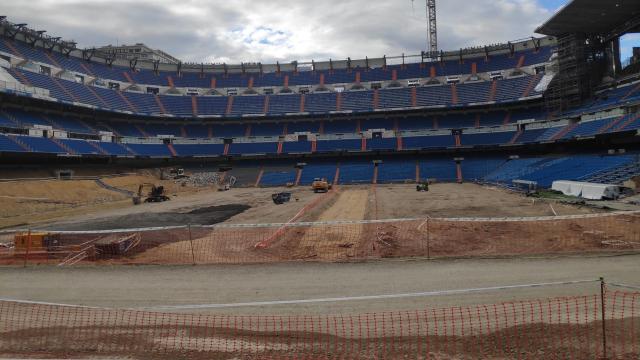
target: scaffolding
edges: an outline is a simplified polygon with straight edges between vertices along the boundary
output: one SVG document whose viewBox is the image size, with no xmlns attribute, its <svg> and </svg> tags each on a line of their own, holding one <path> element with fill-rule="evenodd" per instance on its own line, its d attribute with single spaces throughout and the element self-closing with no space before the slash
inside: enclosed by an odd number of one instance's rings
<svg viewBox="0 0 640 360">
<path fill-rule="evenodd" d="M 587 37 L 583 34 L 567 34 L 558 37 L 558 48 L 557 52 L 558 74 L 550 85 L 545 97 L 545 103 L 548 111 L 552 113 L 580 106 L 584 100 L 589 98 L 593 95 L 595 88 L 601 81 L 606 69 L 606 63 L 602 43 L 598 37 Z"/>
</svg>

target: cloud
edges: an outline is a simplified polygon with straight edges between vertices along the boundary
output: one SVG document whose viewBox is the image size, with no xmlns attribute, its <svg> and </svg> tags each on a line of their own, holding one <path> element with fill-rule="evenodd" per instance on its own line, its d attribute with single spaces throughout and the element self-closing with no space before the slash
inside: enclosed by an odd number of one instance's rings
<svg viewBox="0 0 640 360">
<path fill-rule="evenodd" d="M 324 0 L 320 2 L 285 0 L 185 0 L 178 2 L 170 0 L 141 0 L 134 2 L 122 0 L 3 0 L 0 4 L 0 13 L 8 16 L 9 21 L 28 23 L 30 27 L 47 30 L 50 34 L 77 41 L 81 48 L 110 44 L 143 42 L 153 47 L 160 48 L 186 61 L 195 62 L 273 62 L 318 60 L 373 57 L 385 55 L 417 54 L 426 47 L 427 31 L 424 0 L 396 0 Z M 439 47 L 447 50 L 507 41 L 531 36 L 536 27 L 552 14 L 535 0 L 449 0 L 438 2 Z"/>
</svg>

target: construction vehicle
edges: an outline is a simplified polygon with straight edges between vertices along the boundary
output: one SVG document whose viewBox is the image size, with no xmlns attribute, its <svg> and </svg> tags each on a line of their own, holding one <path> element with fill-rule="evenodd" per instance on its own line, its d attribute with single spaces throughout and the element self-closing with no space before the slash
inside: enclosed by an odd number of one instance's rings
<svg viewBox="0 0 640 360">
<path fill-rule="evenodd" d="M 174 179 L 179 179 L 186 178 L 189 176 L 185 175 L 185 172 L 183 168 L 173 168 L 175 169 L 170 169 L 170 174 L 173 178 Z"/>
<path fill-rule="evenodd" d="M 332 189 L 332 184 L 329 183 L 326 178 L 315 178 L 313 182 L 312 183 L 312 188 L 315 194 L 321 192 L 325 193 Z"/>
<path fill-rule="evenodd" d="M 291 197 L 291 193 L 289 192 L 280 192 L 282 193 L 278 193 L 272 194 L 272 199 L 275 204 L 278 205 L 282 204 L 286 202 L 289 202 Z"/>
<path fill-rule="evenodd" d="M 162 169 L 161 172 L 161 179 L 164 180 L 177 180 L 187 178 L 189 178 L 189 176 L 185 174 L 185 172 L 183 168 L 172 168 L 168 169 Z"/>
<path fill-rule="evenodd" d="M 163 202 L 171 199 L 166 195 L 165 191 L 164 186 L 157 186 L 153 184 L 144 183 L 139 186 L 137 194 L 132 198 L 134 206 L 141 204 L 143 196 L 143 191 L 145 187 L 150 187 L 150 191 L 147 194 L 144 202 L 148 203 L 153 202 Z"/>
<path fill-rule="evenodd" d="M 54 234 L 46 232 L 37 232 L 31 233 L 26 232 L 14 234 L 14 243 L 15 249 L 24 251 L 28 249 L 33 251 L 44 250 L 49 251 L 61 245 L 60 240 L 60 234 Z"/>
<path fill-rule="evenodd" d="M 423 181 L 425 182 L 419 182 L 416 186 L 416 191 L 421 192 L 428 192 L 429 190 L 429 182 L 427 181 Z"/>
</svg>

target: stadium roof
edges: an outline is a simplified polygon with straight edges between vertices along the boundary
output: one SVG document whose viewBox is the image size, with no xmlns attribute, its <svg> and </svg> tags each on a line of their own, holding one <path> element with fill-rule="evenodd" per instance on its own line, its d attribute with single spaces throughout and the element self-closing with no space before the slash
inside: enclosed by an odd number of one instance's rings
<svg viewBox="0 0 640 360">
<path fill-rule="evenodd" d="M 636 0 L 572 0 L 554 15 L 535 31 L 541 34 L 555 36 L 572 33 L 599 34 L 605 34 L 622 24 L 640 15 L 640 1 Z"/>
</svg>

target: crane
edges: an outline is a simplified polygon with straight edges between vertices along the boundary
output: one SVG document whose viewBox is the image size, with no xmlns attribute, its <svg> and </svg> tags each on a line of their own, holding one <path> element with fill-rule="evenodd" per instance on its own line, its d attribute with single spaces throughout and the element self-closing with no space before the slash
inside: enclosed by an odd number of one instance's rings
<svg viewBox="0 0 640 360">
<path fill-rule="evenodd" d="M 437 28 L 436 5 L 436 0 L 426 0 L 426 16 L 428 23 L 428 31 L 427 48 L 430 54 L 436 54 L 438 50 L 437 37 Z M 411 0 L 412 2 L 412 7 L 413 7 L 415 0 Z"/>
<path fill-rule="evenodd" d="M 436 0 L 426 0 L 427 8 L 427 14 L 429 33 L 429 49 L 432 54 L 436 54 L 438 50 L 437 37 L 437 33 L 436 10 Z"/>
</svg>

